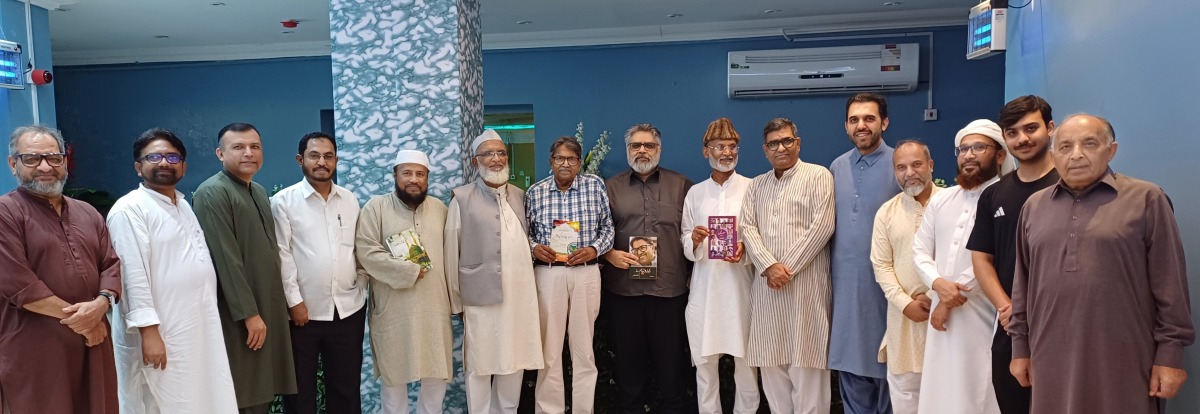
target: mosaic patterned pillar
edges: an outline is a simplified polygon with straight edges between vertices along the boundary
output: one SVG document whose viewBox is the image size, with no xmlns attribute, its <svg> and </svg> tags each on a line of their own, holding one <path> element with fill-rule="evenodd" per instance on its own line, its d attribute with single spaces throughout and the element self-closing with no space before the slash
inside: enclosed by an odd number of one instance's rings
<svg viewBox="0 0 1200 414">
<path fill-rule="evenodd" d="M 483 121 L 481 42 L 478 0 L 394 0 L 386 1 L 330 0 L 335 126 L 340 145 L 339 176 L 342 184 L 363 200 L 395 190 L 390 168 L 395 156 L 400 149 L 419 149 L 429 154 L 431 162 L 429 195 L 448 201 L 451 189 L 462 184 L 469 173 L 464 148 L 482 131 Z M 447 393 L 446 412 L 465 412 L 461 358 L 462 331 L 460 321 L 453 319 L 455 340 L 454 351 L 456 376 Z M 378 413 L 380 383 L 373 378 L 374 364 L 368 341 L 362 380 L 363 408 L 366 413 Z M 415 401 L 415 386 L 410 391 L 410 400 Z"/>
</svg>

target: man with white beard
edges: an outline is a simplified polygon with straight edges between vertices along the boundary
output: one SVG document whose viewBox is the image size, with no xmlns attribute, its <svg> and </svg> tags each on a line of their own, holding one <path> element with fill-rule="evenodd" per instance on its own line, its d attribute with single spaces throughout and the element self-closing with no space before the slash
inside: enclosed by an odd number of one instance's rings
<svg viewBox="0 0 1200 414">
<path fill-rule="evenodd" d="M 446 273 L 452 311 L 462 315 L 464 327 L 464 366 L 469 413 L 515 413 L 519 404 L 524 370 L 541 370 L 544 366 L 537 294 L 531 253 L 528 243 L 524 191 L 507 183 L 509 176 L 508 155 L 505 144 L 494 130 L 488 129 L 472 142 L 473 153 L 472 164 L 478 168 L 479 179 L 453 190 L 448 210 L 445 232 Z"/>
<path fill-rule="evenodd" d="M 687 412 L 686 384 L 690 376 L 684 318 L 691 265 L 684 256 L 681 240 L 682 205 L 692 182 L 680 173 L 659 167 L 662 149 L 661 133 L 651 124 L 636 124 L 626 132 L 627 161 L 631 168 L 607 180 L 606 185 L 615 231 L 614 247 L 604 256 L 609 265 L 602 270 L 603 289 L 602 310 L 606 315 L 616 358 L 614 374 L 619 390 L 616 402 L 617 412 L 642 412 L 647 404 L 657 406 L 656 412 Z M 636 278 L 629 266 L 638 266 L 638 256 L 630 251 L 631 237 L 657 237 L 659 254 L 656 277 Z M 651 377 L 655 378 L 662 401 L 658 405 L 648 400 L 653 395 L 647 386 Z"/>
<path fill-rule="evenodd" d="M 683 234 L 681 238 L 684 254 L 694 265 L 685 319 L 692 360 L 696 368 L 697 397 L 700 414 L 721 413 L 718 373 L 718 363 L 723 353 L 734 358 L 734 380 L 736 387 L 734 413 L 756 413 L 760 402 L 757 380 L 757 371 L 744 360 L 749 333 L 750 315 L 750 289 L 753 278 L 750 262 L 744 259 L 744 245 L 739 239 L 733 253 L 717 258 L 710 257 L 711 236 L 720 230 L 707 227 L 714 216 L 736 217 L 740 213 L 742 202 L 752 180 L 735 172 L 738 156 L 740 137 L 728 118 L 720 118 L 710 123 L 703 139 L 703 153 L 712 168 L 710 178 L 691 187 L 684 201 L 682 222 Z M 736 227 L 736 219 L 727 224 Z"/>
</svg>

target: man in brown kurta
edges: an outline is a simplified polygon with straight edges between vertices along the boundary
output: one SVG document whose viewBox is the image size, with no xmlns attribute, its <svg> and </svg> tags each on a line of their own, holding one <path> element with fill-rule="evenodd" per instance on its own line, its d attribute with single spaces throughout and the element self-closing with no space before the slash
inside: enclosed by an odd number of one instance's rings
<svg viewBox="0 0 1200 414">
<path fill-rule="evenodd" d="M 1013 338 L 1012 373 L 1024 387 L 1033 383 L 1032 414 L 1130 414 L 1159 412 L 1160 399 L 1173 398 L 1187 376 L 1182 369 L 1184 348 L 1194 342 L 1194 328 L 1191 320 L 1183 248 L 1170 201 L 1159 186 L 1113 172 L 1107 166 L 1118 148 L 1110 123 L 1092 115 L 1071 116 L 1055 131 L 1051 145 L 1052 156 L 1061 178 L 1057 184 L 1034 194 L 1025 204 L 1017 228 L 1017 259 L 1012 300 L 1013 313 L 1009 331 Z"/>
<path fill-rule="evenodd" d="M 18 128 L 13 134 L 16 146 L 9 156 L 9 165 L 21 185 L 18 189 L 0 197 L 0 290 L 4 303 L 0 310 L 0 385 L 5 413 L 118 413 L 117 386 L 112 343 L 107 336 L 109 328 L 105 314 L 121 292 L 119 261 L 111 245 L 103 217 L 87 203 L 62 196 L 62 186 L 67 177 L 61 135 L 55 130 L 40 126 Z"/>
</svg>

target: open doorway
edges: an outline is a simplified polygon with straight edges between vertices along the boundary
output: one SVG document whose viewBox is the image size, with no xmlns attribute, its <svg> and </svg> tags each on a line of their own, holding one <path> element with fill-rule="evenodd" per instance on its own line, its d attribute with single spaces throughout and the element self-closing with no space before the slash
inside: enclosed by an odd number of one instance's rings
<svg viewBox="0 0 1200 414">
<path fill-rule="evenodd" d="M 493 129 L 504 139 L 508 148 L 510 173 L 509 183 L 526 191 L 533 183 L 535 179 L 535 129 L 533 109 L 532 105 L 495 105 L 485 107 L 484 113 L 485 128 Z"/>
</svg>

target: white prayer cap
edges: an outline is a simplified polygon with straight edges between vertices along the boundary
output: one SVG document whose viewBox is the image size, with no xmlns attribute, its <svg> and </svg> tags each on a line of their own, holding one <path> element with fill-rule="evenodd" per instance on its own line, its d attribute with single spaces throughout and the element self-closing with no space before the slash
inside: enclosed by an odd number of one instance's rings
<svg viewBox="0 0 1200 414">
<path fill-rule="evenodd" d="M 421 165 L 429 169 L 430 166 L 428 157 L 424 152 L 417 150 L 402 150 L 397 153 L 394 165 L 394 167 L 403 164 L 409 163 Z"/>
<path fill-rule="evenodd" d="M 1003 150 L 1007 155 L 1001 167 L 1001 174 L 1006 175 L 1016 169 L 1016 164 L 1015 159 L 1010 152 L 1003 138 L 1001 129 L 995 122 L 985 119 L 978 119 L 970 123 L 956 134 L 954 144 L 956 147 L 960 145 L 963 138 L 969 135 L 982 135 L 996 141 L 998 148 Z"/>
<path fill-rule="evenodd" d="M 473 140 L 471 146 L 471 150 L 473 155 L 477 155 L 478 149 L 481 144 L 488 141 L 495 140 L 503 142 L 502 137 L 496 132 L 492 129 L 486 129 L 484 132 Z"/>
</svg>

